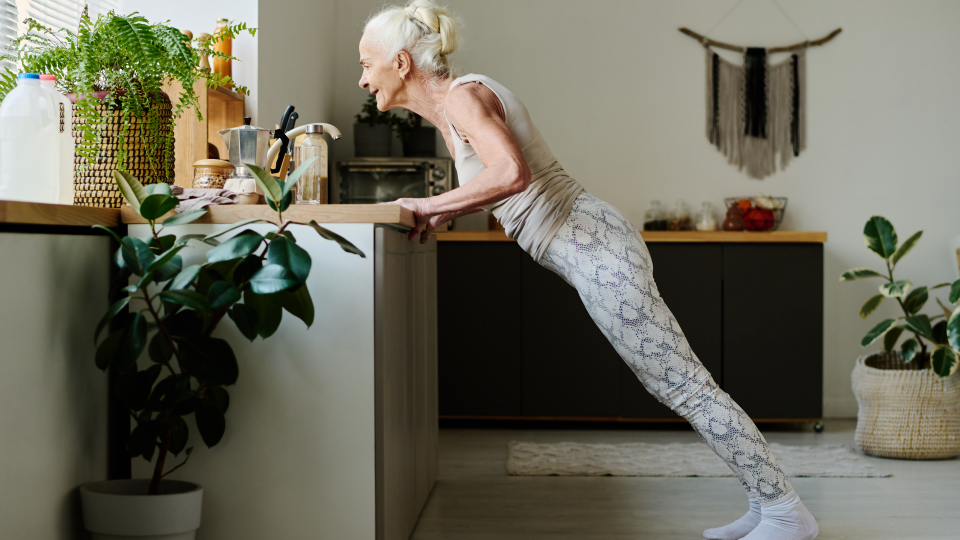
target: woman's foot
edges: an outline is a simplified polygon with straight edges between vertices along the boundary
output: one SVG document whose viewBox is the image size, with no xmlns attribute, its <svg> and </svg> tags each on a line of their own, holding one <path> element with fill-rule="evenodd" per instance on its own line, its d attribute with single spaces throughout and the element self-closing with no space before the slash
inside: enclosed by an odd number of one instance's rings
<svg viewBox="0 0 960 540">
<path fill-rule="evenodd" d="M 761 505 L 761 522 L 750 533 L 743 537 L 743 540 L 813 540 L 818 535 L 818 527 L 816 521 L 792 489 L 789 493 L 767 505 Z"/>
<path fill-rule="evenodd" d="M 761 521 L 761 506 L 759 501 L 753 493 L 748 490 L 749 506 L 749 510 L 745 515 L 733 522 L 725 526 L 717 528 L 706 529 L 703 534 L 703 538 L 707 540 L 738 540 L 742 538 L 752 531 Z"/>
</svg>

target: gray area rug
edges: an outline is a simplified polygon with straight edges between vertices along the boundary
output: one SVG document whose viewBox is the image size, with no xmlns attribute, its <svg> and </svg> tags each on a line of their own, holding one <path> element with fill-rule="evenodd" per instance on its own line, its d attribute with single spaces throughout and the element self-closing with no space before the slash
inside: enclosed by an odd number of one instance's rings
<svg viewBox="0 0 960 540">
<path fill-rule="evenodd" d="M 680 443 L 658 444 L 636 443 L 614 444 L 596 444 L 565 442 L 544 444 L 512 441 L 509 445 L 508 471 L 510 475 L 542 476 L 547 475 L 574 476 L 595 476 L 734 477 L 732 470 L 704 443 Z M 871 459 L 859 454 L 851 447 L 844 445 L 797 446 L 769 443 L 771 451 L 786 475 L 794 477 L 887 477 L 892 475 L 879 470 L 871 463 Z"/>
</svg>

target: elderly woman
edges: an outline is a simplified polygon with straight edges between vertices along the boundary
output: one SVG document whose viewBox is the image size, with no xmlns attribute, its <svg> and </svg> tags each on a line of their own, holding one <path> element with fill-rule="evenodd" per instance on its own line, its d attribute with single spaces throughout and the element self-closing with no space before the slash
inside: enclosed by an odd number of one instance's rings
<svg viewBox="0 0 960 540">
<path fill-rule="evenodd" d="M 367 20 L 359 47 L 362 75 L 358 84 L 375 95 L 379 111 L 402 107 L 421 115 L 439 128 L 456 163 L 460 187 L 438 196 L 394 201 L 414 212 L 418 224 L 408 235 L 425 243 L 438 224 L 483 209 L 489 210 L 529 255 L 577 289 L 591 317 L 651 395 L 689 421 L 703 440 L 728 464 L 747 491 L 750 504 L 748 513 L 729 525 L 704 531 L 705 539 L 798 540 L 814 539 L 819 529 L 773 457 L 763 436 L 745 412 L 720 388 L 695 355 L 653 281 L 651 258 L 637 228 L 616 208 L 590 194 L 564 172 L 517 96 L 487 76 L 471 74 L 455 78 L 447 61 L 458 45 L 457 20 L 446 10 L 427 0 L 416 0 L 405 6 L 388 6 Z"/>
</svg>

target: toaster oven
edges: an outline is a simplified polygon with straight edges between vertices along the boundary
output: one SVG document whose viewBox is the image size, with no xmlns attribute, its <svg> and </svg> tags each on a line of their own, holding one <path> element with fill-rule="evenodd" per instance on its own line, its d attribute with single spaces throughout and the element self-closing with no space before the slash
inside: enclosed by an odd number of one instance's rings
<svg viewBox="0 0 960 540">
<path fill-rule="evenodd" d="M 330 185 L 330 201 L 334 204 L 372 204 L 391 201 L 401 198 L 419 198 L 443 194 L 456 186 L 453 160 L 449 158 L 423 157 L 396 158 L 380 157 L 359 157 L 337 160 L 333 168 L 333 176 Z"/>
</svg>

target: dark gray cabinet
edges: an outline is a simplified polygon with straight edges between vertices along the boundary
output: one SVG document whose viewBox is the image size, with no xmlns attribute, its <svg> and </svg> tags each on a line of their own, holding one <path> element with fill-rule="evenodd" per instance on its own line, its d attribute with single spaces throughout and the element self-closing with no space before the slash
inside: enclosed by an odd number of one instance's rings
<svg viewBox="0 0 960 540">
<path fill-rule="evenodd" d="M 515 417 L 605 419 L 661 419 L 678 417 L 649 394 L 590 318 L 576 291 L 558 276 L 536 264 L 513 242 L 449 242 L 438 243 L 439 405 L 441 417 Z M 759 419 L 812 420 L 822 416 L 822 369 L 823 271 L 822 244 L 774 244 L 686 243 L 648 242 L 658 289 L 697 355 L 716 380 L 752 417 Z"/>
</svg>

